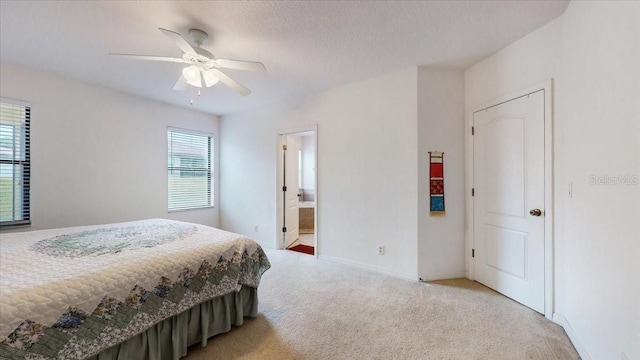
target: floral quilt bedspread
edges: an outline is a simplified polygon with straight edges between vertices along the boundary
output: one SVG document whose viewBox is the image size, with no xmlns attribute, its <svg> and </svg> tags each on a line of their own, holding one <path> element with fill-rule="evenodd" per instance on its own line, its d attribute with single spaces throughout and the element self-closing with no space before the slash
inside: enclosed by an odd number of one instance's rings
<svg viewBox="0 0 640 360">
<path fill-rule="evenodd" d="M 178 314 L 204 301 L 239 290 L 242 285 L 258 287 L 262 274 L 271 266 L 261 247 L 254 241 L 244 236 L 201 225 L 160 219 L 124 223 L 34 231 L 21 233 L 3 234 L 0 240 L 0 359 L 84 359 L 140 333 L 162 320 Z"/>
</svg>

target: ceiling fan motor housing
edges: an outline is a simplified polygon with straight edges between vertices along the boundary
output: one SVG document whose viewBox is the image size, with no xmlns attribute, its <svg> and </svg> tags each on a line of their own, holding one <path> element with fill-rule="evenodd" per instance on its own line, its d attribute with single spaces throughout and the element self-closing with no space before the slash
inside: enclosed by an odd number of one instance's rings
<svg viewBox="0 0 640 360">
<path fill-rule="evenodd" d="M 189 31 L 189 35 L 190 35 L 194 42 L 198 47 L 202 45 L 202 43 L 208 39 L 208 34 L 205 32 L 201 30 L 197 29 L 190 29 Z"/>
</svg>

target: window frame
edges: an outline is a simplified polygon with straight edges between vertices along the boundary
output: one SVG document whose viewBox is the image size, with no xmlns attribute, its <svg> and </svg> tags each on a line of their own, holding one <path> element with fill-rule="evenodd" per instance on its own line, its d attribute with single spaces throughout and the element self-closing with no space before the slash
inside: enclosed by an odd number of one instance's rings
<svg viewBox="0 0 640 360">
<path fill-rule="evenodd" d="M 17 165 L 22 166 L 22 172 L 21 181 L 23 182 L 22 193 L 22 220 L 15 220 L 15 212 L 13 215 L 13 220 L 7 221 L 0 221 L 0 229 L 4 229 L 14 227 L 31 226 L 31 200 L 30 196 L 31 182 L 31 104 L 27 102 L 3 97 L 0 97 L 0 103 L 15 106 L 24 107 L 25 113 L 24 122 L 25 126 L 24 133 L 24 142 L 21 142 L 21 146 L 24 146 L 24 160 L 14 159 L 9 160 L 0 158 L 0 164 Z M 12 187 L 13 205 L 15 211 L 15 187 Z M 14 144 L 15 147 L 15 139 Z"/>
<path fill-rule="evenodd" d="M 180 128 L 168 126 L 166 131 L 167 143 L 167 168 L 167 209 L 168 213 L 198 210 L 215 208 L 215 134 L 202 131 Z M 169 176 L 173 170 L 179 172 L 182 178 L 182 172 L 192 171 L 195 169 L 171 166 L 171 155 L 177 154 L 169 149 L 169 137 L 171 133 L 174 133 L 186 135 L 206 137 L 208 142 L 208 152 L 209 158 L 204 160 L 208 167 L 196 171 L 206 171 L 208 179 L 207 190 L 210 195 L 209 198 L 209 205 L 184 208 L 170 208 L 169 204 L 170 194 Z"/>
</svg>

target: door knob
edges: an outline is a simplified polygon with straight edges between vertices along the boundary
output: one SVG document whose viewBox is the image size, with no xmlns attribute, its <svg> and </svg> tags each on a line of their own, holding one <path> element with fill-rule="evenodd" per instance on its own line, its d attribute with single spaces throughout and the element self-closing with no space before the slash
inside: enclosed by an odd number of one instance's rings
<svg viewBox="0 0 640 360">
<path fill-rule="evenodd" d="M 533 209 L 529 211 L 530 215 L 535 216 L 541 216 L 542 212 L 540 209 Z"/>
</svg>

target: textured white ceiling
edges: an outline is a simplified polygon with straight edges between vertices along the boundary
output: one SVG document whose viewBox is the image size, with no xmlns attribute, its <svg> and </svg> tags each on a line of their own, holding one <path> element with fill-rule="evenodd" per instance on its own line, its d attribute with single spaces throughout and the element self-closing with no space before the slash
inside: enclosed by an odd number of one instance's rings
<svg viewBox="0 0 640 360">
<path fill-rule="evenodd" d="M 567 6 L 567 1 L 299 1 L 292 2 L 238 1 L 4 1 L 0 2 L 0 61 L 39 70 L 56 73 L 121 91 L 214 114 L 226 114 L 380 75 L 413 66 L 428 65 L 464 69 L 516 40 L 561 14 Z M 109 57 L 110 52 L 172 56 L 181 56 L 180 50 L 159 31 L 158 26 L 179 32 L 188 39 L 187 29 L 200 28 L 211 35 L 203 47 L 219 58 L 260 61 L 268 68 L 266 74 L 229 70 L 225 72 L 253 91 L 248 97 L 241 97 L 222 84 L 202 91 L 202 96 L 198 97 L 194 88 L 181 92 L 171 90 L 183 66 L 173 63 L 132 61 Z M 193 106 L 188 105 L 191 98 L 196 102 Z"/>
</svg>

